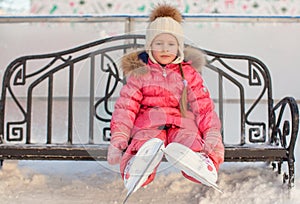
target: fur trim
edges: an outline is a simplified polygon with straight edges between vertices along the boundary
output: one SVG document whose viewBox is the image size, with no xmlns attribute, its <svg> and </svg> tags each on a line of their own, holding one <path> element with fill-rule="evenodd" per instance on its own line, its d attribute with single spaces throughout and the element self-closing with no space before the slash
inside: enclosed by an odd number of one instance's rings
<svg viewBox="0 0 300 204">
<path fill-rule="evenodd" d="M 150 22 L 153 22 L 156 18 L 163 17 L 170 17 L 172 18 L 179 23 L 181 23 L 183 21 L 182 16 L 179 10 L 176 9 L 176 8 L 166 4 L 158 4 L 151 13 L 149 17 Z"/>
<path fill-rule="evenodd" d="M 137 75 L 146 74 L 148 69 L 145 63 L 140 59 L 139 59 L 138 55 L 144 51 L 134 51 L 122 57 L 121 66 L 125 76 L 132 74 Z"/>
<path fill-rule="evenodd" d="M 134 51 L 122 57 L 121 66 L 125 76 L 130 75 L 128 74 L 141 75 L 145 74 L 148 72 L 148 68 L 144 62 L 140 59 L 139 59 L 138 55 L 145 51 L 141 50 L 143 51 Z M 187 47 L 184 49 L 185 61 L 190 61 L 193 63 L 191 64 L 198 72 L 202 73 L 202 68 L 205 66 L 206 62 L 205 56 L 203 52 L 197 49 L 191 47 Z"/>
<path fill-rule="evenodd" d="M 199 72 L 202 73 L 202 68 L 205 66 L 206 62 L 205 54 L 201 51 L 197 49 L 191 47 L 187 47 L 184 49 L 184 53 L 185 59 L 186 61 L 190 61 L 192 62 L 192 66 Z"/>
</svg>

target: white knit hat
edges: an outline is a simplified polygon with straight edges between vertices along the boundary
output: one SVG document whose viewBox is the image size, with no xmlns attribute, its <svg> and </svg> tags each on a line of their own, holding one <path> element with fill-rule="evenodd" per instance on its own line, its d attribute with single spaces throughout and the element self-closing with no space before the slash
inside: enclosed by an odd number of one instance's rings
<svg viewBox="0 0 300 204">
<path fill-rule="evenodd" d="M 181 26 L 182 17 L 179 11 L 175 8 L 171 6 L 167 5 L 158 5 L 152 12 L 150 16 L 150 22 L 147 28 L 146 35 L 146 41 L 145 48 L 150 58 L 153 62 L 157 62 L 156 61 L 152 55 L 151 48 L 151 44 L 155 37 L 160 34 L 164 33 L 168 33 L 173 35 L 177 39 L 179 47 L 178 56 L 172 63 L 177 64 L 182 62 L 184 58 L 184 52 L 183 54 L 184 46 L 184 37 L 182 25 Z"/>
</svg>

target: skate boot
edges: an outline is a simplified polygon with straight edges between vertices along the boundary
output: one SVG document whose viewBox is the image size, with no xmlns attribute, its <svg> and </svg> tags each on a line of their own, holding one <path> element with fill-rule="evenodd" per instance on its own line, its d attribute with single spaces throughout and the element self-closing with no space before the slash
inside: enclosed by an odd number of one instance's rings
<svg viewBox="0 0 300 204">
<path fill-rule="evenodd" d="M 124 202 L 125 203 L 129 196 L 140 188 L 148 178 L 150 174 L 152 174 L 154 170 L 161 161 L 163 156 L 163 152 L 160 150 L 164 148 L 164 142 L 161 140 L 157 138 L 153 138 L 144 143 L 142 147 L 138 150 L 137 154 L 130 159 L 125 168 L 124 173 L 124 182 L 125 186 L 128 191 L 127 196 Z"/>
<path fill-rule="evenodd" d="M 163 151 L 165 154 L 166 159 L 174 165 L 174 167 L 182 171 L 189 176 L 192 177 L 203 184 L 212 187 L 217 190 L 221 192 L 219 188 L 216 183 L 218 176 L 216 169 L 213 163 L 210 158 L 203 153 L 194 152 L 189 148 L 181 144 L 177 143 L 170 143 Z"/>
</svg>

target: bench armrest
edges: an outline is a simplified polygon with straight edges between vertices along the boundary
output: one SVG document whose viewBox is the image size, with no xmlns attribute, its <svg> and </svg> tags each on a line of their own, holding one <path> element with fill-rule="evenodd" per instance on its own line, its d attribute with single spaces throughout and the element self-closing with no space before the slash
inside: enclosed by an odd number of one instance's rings
<svg viewBox="0 0 300 204">
<path fill-rule="evenodd" d="M 271 124 L 272 129 L 271 142 L 272 144 L 279 145 L 279 144 L 287 150 L 289 154 L 289 159 L 294 160 L 294 151 L 298 132 L 299 124 L 299 112 L 296 100 L 292 97 L 286 97 L 281 100 L 273 107 L 271 121 L 272 119 L 272 126 Z M 286 119 L 286 114 L 288 114 L 287 110 L 288 112 L 289 110 L 290 114 L 289 119 Z M 277 116 L 275 115 L 278 114 Z"/>
</svg>

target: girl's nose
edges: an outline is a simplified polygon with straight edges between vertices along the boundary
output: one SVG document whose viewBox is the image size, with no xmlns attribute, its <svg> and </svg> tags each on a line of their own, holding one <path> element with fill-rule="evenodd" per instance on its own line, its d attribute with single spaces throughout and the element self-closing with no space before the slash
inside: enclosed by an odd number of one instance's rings
<svg viewBox="0 0 300 204">
<path fill-rule="evenodd" d="M 169 49 L 168 45 L 163 45 L 163 51 L 167 52 Z"/>
</svg>

